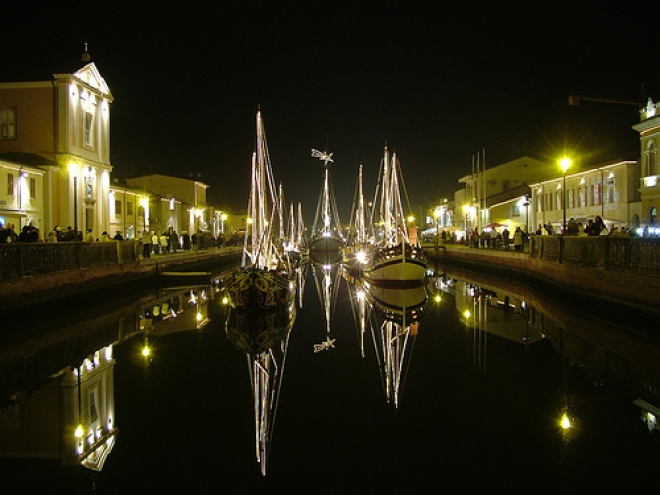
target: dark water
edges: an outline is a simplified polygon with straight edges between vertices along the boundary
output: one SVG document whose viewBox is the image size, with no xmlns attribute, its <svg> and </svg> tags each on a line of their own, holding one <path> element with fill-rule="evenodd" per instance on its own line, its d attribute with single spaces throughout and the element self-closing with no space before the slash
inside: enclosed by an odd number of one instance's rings
<svg viewBox="0 0 660 495">
<path fill-rule="evenodd" d="M 650 432 L 633 400 L 643 397 L 652 402 L 657 395 L 659 351 L 657 343 L 644 332 L 655 328 L 621 328 L 581 317 L 584 313 L 508 285 L 503 289 L 492 283 L 445 274 L 454 283 L 441 293 L 433 287 L 416 337 L 408 342 L 398 408 L 386 401 L 380 368 L 370 335 L 364 341 L 364 358 L 351 306 L 349 283 L 337 277 L 330 328 L 335 347 L 315 354 L 313 346 L 326 340 L 324 313 L 311 270 L 290 337 L 265 478 L 256 462 L 253 406 L 246 355 L 231 346 L 223 331 L 226 312 L 219 293 L 204 303 L 204 325 L 196 329 L 191 304 L 183 296 L 186 325 L 154 319 L 148 340 L 153 353 L 147 361 L 139 354 L 146 337 L 142 332 L 114 346 L 114 395 L 117 441 L 100 473 L 55 467 L 57 462 L 1 459 L 4 493 L 249 493 L 603 493 L 660 492 L 660 432 Z M 150 304 L 144 304 L 138 319 L 125 318 L 123 330 L 141 323 Z M 562 412 L 567 410 L 574 426 L 567 433 L 558 426 Z M 23 398 L 22 411 L 27 415 L 31 400 Z"/>
</svg>

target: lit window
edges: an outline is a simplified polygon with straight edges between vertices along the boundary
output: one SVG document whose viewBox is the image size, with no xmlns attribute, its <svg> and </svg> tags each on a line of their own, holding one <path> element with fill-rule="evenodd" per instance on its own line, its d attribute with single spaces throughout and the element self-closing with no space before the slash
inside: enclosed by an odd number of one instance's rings
<svg viewBox="0 0 660 495">
<path fill-rule="evenodd" d="M 4 109 L 0 111 L 0 140 L 16 140 L 16 109 Z"/>
<path fill-rule="evenodd" d="M 85 112 L 84 133 L 85 145 L 92 146 L 93 142 L 92 143 L 93 137 L 93 115 L 89 112 Z"/>
<path fill-rule="evenodd" d="M 12 173 L 8 173 L 7 176 L 7 195 L 13 196 L 14 194 L 14 176 Z"/>
<path fill-rule="evenodd" d="M 122 205 L 121 200 L 115 200 L 115 214 L 117 215 L 121 215 L 122 213 Z"/>
<path fill-rule="evenodd" d="M 36 180 L 34 177 L 30 177 L 32 178 L 29 178 L 29 191 L 30 199 L 35 199 L 36 197 Z"/>
</svg>

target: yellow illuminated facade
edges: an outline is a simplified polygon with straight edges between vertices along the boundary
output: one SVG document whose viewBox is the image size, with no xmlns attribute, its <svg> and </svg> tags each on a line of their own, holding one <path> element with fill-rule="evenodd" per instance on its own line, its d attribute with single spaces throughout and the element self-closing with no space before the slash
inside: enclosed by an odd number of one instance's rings
<svg viewBox="0 0 660 495">
<path fill-rule="evenodd" d="M 641 160 L 641 174 L 639 188 L 641 196 L 641 216 L 642 224 L 649 227 L 653 226 L 658 227 L 658 211 L 660 207 L 660 185 L 659 181 L 660 173 L 660 155 L 658 151 L 660 144 L 660 103 L 654 103 L 649 97 L 648 103 L 640 111 L 640 122 L 632 127 L 640 134 Z"/>
<path fill-rule="evenodd" d="M 38 227 L 44 235 L 56 226 L 69 226 L 82 232 L 91 227 L 95 236 L 108 229 L 108 196 L 112 167 L 110 161 L 110 108 L 113 98 L 108 86 L 93 62 L 82 62 L 79 71 L 63 74 L 54 73 L 40 79 L 17 82 L 0 82 L 0 111 L 0 124 L 8 122 L 0 140 L 0 153 L 13 158 L 14 163 L 25 168 L 34 162 L 41 171 L 39 183 L 42 213 L 27 210 L 21 205 L 17 214 L 22 224 L 27 224 L 32 216 L 39 223 Z"/>
</svg>

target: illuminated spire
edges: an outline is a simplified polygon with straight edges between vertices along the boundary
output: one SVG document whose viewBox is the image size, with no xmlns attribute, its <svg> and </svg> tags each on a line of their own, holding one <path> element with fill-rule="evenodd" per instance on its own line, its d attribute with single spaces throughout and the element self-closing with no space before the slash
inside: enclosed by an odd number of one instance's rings
<svg viewBox="0 0 660 495">
<path fill-rule="evenodd" d="M 88 45 L 86 41 L 84 42 L 82 58 L 82 62 L 87 63 L 91 61 L 91 57 L 89 53 L 88 52 Z"/>
</svg>

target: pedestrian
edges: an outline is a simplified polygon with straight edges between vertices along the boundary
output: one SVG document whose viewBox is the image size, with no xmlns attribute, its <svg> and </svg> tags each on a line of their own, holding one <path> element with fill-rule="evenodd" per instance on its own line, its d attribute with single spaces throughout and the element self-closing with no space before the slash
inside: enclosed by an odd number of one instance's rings
<svg viewBox="0 0 660 495">
<path fill-rule="evenodd" d="M 152 245 L 152 253 L 155 254 L 159 254 L 159 250 L 160 246 L 158 235 L 153 231 L 150 232 L 151 235 Z"/>
<path fill-rule="evenodd" d="M 120 231 L 116 231 L 116 235 L 112 238 L 117 241 L 123 241 L 124 239 Z"/>
<path fill-rule="evenodd" d="M 163 232 L 160 236 L 159 241 L 161 250 L 161 254 L 165 254 L 170 251 L 169 250 L 169 240 L 166 232 Z"/>
<path fill-rule="evenodd" d="M 108 242 L 111 240 L 107 232 L 108 231 L 104 231 L 101 236 L 100 241 L 103 242 Z"/>
<path fill-rule="evenodd" d="M 152 247 L 151 242 L 151 237 L 147 231 L 143 231 L 141 235 L 141 239 L 143 244 L 143 256 L 145 259 L 151 257 L 151 253 Z"/>
<path fill-rule="evenodd" d="M 83 241 L 84 242 L 94 242 L 95 239 L 94 238 L 91 227 L 90 229 L 89 227 L 87 230 L 87 233 Z"/>
<path fill-rule="evenodd" d="M 170 251 L 174 253 L 176 253 L 179 247 L 179 238 L 177 233 L 173 230 L 170 235 L 169 237 Z"/>
<path fill-rule="evenodd" d="M 516 227 L 516 228 L 514 232 L 514 249 L 517 251 L 522 251 L 523 247 L 523 233 L 520 227 Z"/>
<path fill-rule="evenodd" d="M 509 250 L 510 233 L 506 227 L 504 227 L 502 232 L 502 236 L 504 247 L 504 249 Z"/>
</svg>

